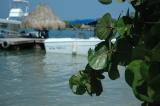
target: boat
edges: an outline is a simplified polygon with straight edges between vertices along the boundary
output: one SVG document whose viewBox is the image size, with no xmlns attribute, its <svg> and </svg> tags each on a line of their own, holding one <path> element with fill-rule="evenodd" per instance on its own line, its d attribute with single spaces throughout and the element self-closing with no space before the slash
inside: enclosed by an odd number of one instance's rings
<svg viewBox="0 0 160 106">
<path fill-rule="evenodd" d="M 5 19 L 1 18 L 0 19 L 0 32 L 1 36 L 0 37 L 16 37 L 21 34 L 17 34 L 19 29 L 21 28 L 21 21 L 24 17 L 28 15 L 28 8 L 29 4 L 28 6 L 29 2 L 26 0 L 13 0 L 12 2 L 12 6 L 9 12 L 9 16 L 6 18 Z M 24 5 L 24 9 L 23 7 Z"/>
<path fill-rule="evenodd" d="M 97 38 L 94 37 L 86 39 L 74 38 L 50 38 L 46 39 L 44 43 L 45 45 L 46 54 L 47 53 L 58 53 L 67 54 L 86 55 L 88 54 L 88 50 L 91 48 L 92 49 L 94 49 L 95 45 L 101 42 L 103 40 L 101 40 Z"/>
</svg>

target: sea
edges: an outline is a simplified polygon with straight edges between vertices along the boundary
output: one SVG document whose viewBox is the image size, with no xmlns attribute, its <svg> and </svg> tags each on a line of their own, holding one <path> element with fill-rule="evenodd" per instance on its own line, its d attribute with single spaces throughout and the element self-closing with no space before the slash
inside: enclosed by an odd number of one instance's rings
<svg viewBox="0 0 160 106">
<path fill-rule="evenodd" d="M 87 63 L 87 56 L 82 56 L 78 55 L 76 56 L 64 54 L 60 54 L 46 53 L 45 50 L 38 50 L 30 49 L 32 50 L 4 51 L 0 50 L 0 106 L 140 106 L 141 102 L 137 100 L 132 92 L 131 88 L 126 84 L 124 77 L 124 72 L 125 68 L 121 66 L 118 67 L 121 77 L 118 79 L 113 81 L 108 78 L 108 74 L 104 73 L 106 79 L 102 80 L 103 88 L 103 93 L 99 96 L 89 96 L 88 94 L 80 95 L 74 95 L 69 87 L 69 78 L 80 70 L 84 69 Z M 65 30 L 58 32 L 54 33 L 54 35 L 49 37 L 64 36 L 68 34 L 76 34 L 71 31 Z M 79 31 L 77 34 L 83 35 L 86 38 L 91 35 L 94 36 L 92 31 Z M 84 35 L 87 34 L 87 36 Z M 73 35 L 68 35 L 71 36 Z"/>
<path fill-rule="evenodd" d="M 89 30 L 85 29 L 81 29 L 74 28 L 70 29 L 66 29 L 60 30 L 62 29 L 59 30 L 55 30 L 57 29 L 49 31 L 49 37 L 52 38 L 69 38 L 67 37 L 74 38 L 80 38 L 87 39 L 91 37 L 95 37 L 94 30 L 91 30 L 87 29 Z"/>
</svg>

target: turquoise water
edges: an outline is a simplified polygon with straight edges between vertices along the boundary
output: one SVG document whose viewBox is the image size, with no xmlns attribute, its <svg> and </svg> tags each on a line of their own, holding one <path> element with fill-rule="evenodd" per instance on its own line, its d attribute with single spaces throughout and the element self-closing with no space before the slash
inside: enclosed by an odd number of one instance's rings
<svg viewBox="0 0 160 106">
<path fill-rule="evenodd" d="M 84 68 L 87 61 L 86 56 L 77 56 L 58 54 L 47 54 L 43 51 L 37 50 L 26 50 L 22 51 L 0 51 L 0 106 L 140 106 L 140 102 L 133 96 L 131 90 L 125 82 L 123 74 L 124 74 L 123 67 L 119 67 L 121 74 L 121 78 L 115 81 L 111 81 L 107 76 L 103 83 L 104 91 L 100 97 L 93 96 L 93 97 L 87 95 L 78 96 L 73 94 L 70 89 L 68 84 L 68 80 L 71 75 L 75 73 L 80 69 Z"/>
<path fill-rule="evenodd" d="M 49 33 L 49 37 L 52 38 L 64 38 L 68 37 L 75 38 L 82 38 L 86 39 L 90 37 L 93 37 L 94 35 L 94 31 L 93 30 L 89 30 L 75 29 L 76 30 L 72 29 L 68 30 L 69 29 L 65 29 L 63 30 L 50 30 Z"/>
</svg>

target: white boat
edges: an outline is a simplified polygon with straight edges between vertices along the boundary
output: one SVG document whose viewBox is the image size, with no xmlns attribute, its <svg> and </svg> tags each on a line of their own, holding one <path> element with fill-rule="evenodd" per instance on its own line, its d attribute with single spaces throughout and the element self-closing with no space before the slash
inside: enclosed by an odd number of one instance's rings
<svg viewBox="0 0 160 106">
<path fill-rule="evenodd" d="M 7 34 L 5 33 L 11 32 L 17 32 L 21 27 L 21 22 L 22 18 L 23 18 L 28 15 L 28 10 L 29 2 L 26 0 L 13 0 L 12 2 L 12 6 L 9 12 L 9 16 L 5 19 L 0 18 L 0 33 L 4 33 L 5 36 Z M 14 33 L 13 36 L 15 36 Z M 25 8 L 22 7 L 24 6 Z M 7 32 L 6 31 L 7 29 Z"/>
<path fill-rule="evenodd" d="M 46 39 L 44 45 L 45 43 L 45 47 L 46 53 L 56 53 L 71 54 L 83 55 L 87 55 L 88 54 L 88 50 L 91 48 L 93 49 L 95 46 L 97 44 L 102 41 L 103 40 L 101 40 L 97 38 L 82 39 L 78 38 L 48 38 L 50 39 Z"/>
</svg>

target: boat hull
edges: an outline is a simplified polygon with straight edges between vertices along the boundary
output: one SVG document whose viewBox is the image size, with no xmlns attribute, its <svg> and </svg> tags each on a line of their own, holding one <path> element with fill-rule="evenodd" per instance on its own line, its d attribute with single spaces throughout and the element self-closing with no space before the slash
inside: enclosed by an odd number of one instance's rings
<svg viewBox="0 0 160 106">
<path fill-rule="evenodd" d="M 48 38 L 50 39 L 46 39 L 45 42 L 45 47 L 46 53 L 56 53 L 71 54 L 83 55 L 87 55 L 88 54 L 88 50 L 91 48 L 94 49 L 96 44 L 97 44 L 102 41 L 96 38 L 85 39 L 81 39 L 65 38 Z"/>
</svg>

